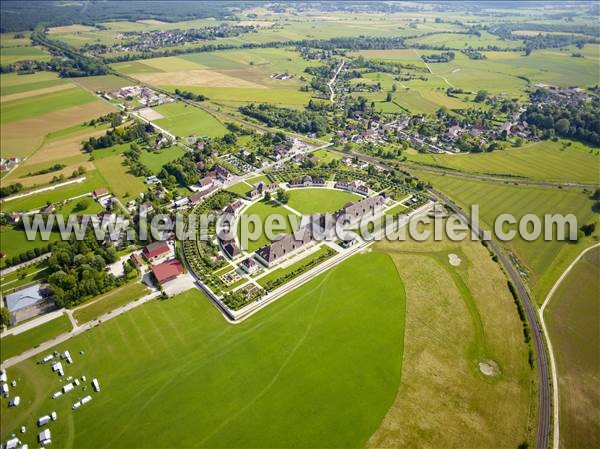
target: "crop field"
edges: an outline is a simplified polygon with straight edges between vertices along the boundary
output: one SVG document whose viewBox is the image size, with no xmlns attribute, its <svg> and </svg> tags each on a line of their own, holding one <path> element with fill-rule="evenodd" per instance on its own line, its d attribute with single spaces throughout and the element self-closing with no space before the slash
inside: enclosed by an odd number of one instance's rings
<svg viewBox="0 0 600 449">
<path fill-rule="evenodd" d="M 7 73 L 0 75 L 0 102 L 10 101 L 10 96 L 25 93 L 29 95 L 37 95 L 35 92 L 41 89 L 45 89 L 61 85 L 72 85 L 69 81 L 59 78 L 56 73 L 48 72 L 36 72 L 32 74 Z"/>
<path fill-rule="evenodd" d="M 291 233 L 293 229 L 288 217 L 295 214 L 294 213 L 272 201 L 260 200 L 243 211 L 242 215 L 246 216 L 257 215 L 262 225 L 263 231 L 259 238 L 253 241 L 248 241 L 247 250 L 250 251 L 254 251 L 270 242 L 270 241 L 266 236 L 264 231 L 265 225 L 265 221 L 269 215 L 277 214 L 283 217 L 284 222 L 281 230 L 273 231 L 273 234 L 286 233 Z M 241 241 L 241 233 L 242 229 L 239 225 L 240 220 L 238 220 L 238 237 Z M 254 229 L 251 225 L 249 231 L 253 233 Z M 298 217 L 298 223 L 300 223 L 300 217 Z M 284 224 L 286 228 L 282 228 Z"/>
<path fill-rule="evenodd" d="M 211 52 L 192 53 L 174 57 L 166 57 L 113 64 L 113 68 L 147 83 L 172 91 L 177 88 L 205 95 L 212 101 L 221 102 L 231 102 L 237 104 L 251 102 L 268 102 L 277 104 L 294 105 L 306 104 L 312 95 L 307 92 L 300 92 L 299 87 L 304 84 L 298 78 L 304 74 L 304 69 L 317 62 L 303 60 L 296 51 L 289 49 L 251 49 L 249 50 L 231 50 Z M 290 80 L 272 80 L 271 75 L 284 72 L 294 75 Z"/>
<path fill-rule="evenodd" d="M 66 92 L 58 92 L 37 96 L 34 98 L 25 98 L 13 101 L 1 103 L 0 111 L 1 115 L 1 123 L 8 123 L 33 117 L 49 113 L 54 111 L 84 104 L 96 101 L 96 97 L 89 93 L 74 86 Z"/>
<path fill-rule="evenodd" d="M 94 76 L 77 78 L 73 81 L 85 89 L 92 91 L 109 91 L 116 90 L 123 87 L 132 85 L 132 81 L 113 75 L 103 75 L 99 76 Z"/>
<path fill-rule="evenodd" d="M 25 351 L 34 347 L 63 333 L 70 331 L 72 327 L 69 319 L 64 313 L 63 315 L 35 328 L 21 333 L 17 335 L 8 335 L 0 339 L 0 360 L 4 361 L 9 358 L 20 354 Z M 7 405 L 3 402 L 0 406 L 4 409 Z M 1 439 L 5 440 L 5 436 L 3 431 Z M 4 417 L 5 409 L 2 414 Z"/>
<path fill-rule="evenodd" d="M 446 194 L 467 210 L 474 204 L 479 204 L 481 221 L 491 230 L 497 216 L 504 213 L 512 214 L 518 222 L 525 214 L 535 214 L 543 223 L 545 214 L 575 214 L 578 227 L 584 224 L 595 222 L 598 228 L 598 216 L 592 211 L 593 201 L 579 189 L 564 189 L 518 185 L 476 181 L 453 176 L 435 175 L 414 170 L 415 174 L 420 178 L 431 182 L 433 186 Z M 504 243 L 517 257 L 527 275 L 527 281 L 532 288 L 536 300 L 541 302 L 553 283 L 580 251 L 589 244 L 591 237 L 582 238 L 576 243 L 555 240 L 544 241 L 543 234 L 535 241 L 525 241 L 520 236 L 509 242 Z M 505 226 L 505 231 L 518 229 L 517 225 Z"/>
<path fill-rule="evenodd" d="M 600 443 L 600 369 L 598 363 L 598 354 L 600 350 L 598 344 L 600 307 L 598 301 L 598 293 L 600 289 L 600 248 L 595 248 L 582 257 L 572 270 L 564 279 L 554 294 L 545 313 L 548 329 L 557 361 L 559 388 L 560 426 L 560 444 L 564 447 L 597 447 Z"/>
<path fill-rule="evenodd" d="M 292 189 L 288 192 L 290 196 L 288 204 L 290 207 L 304 215 L 308 215 L 319 212 L 322 213 L 333 213 L 340 209 L 348 202 L 360 200 L 360 196 L 353 193 L 325 188 L 302 188 L 300 189 Z"/>
<path fill-rule="evenodd" d="M 375 250 L 391 255 L 405 287 L 406 301 L 406 314 L 402 379 L 396 398 L 377 432 L 370 438 L 367 447 L 515 447 L 533 438 L 528 427 L 535 424 L 536 393 L 532 388 L 537 373 L 529 367 L 527 346 L 524 342 L 520 322 L 503 274 L 479 242 L 453 242 L 446 239 L 440 241 L 412 242 L 383 241 L 375 245 Z M 496 377 L 488 378 L 480 372 L 479 363 L 483 360 L 493 360 L 499 367 Z M 461 263 L 454 267 L 448 262 L 450 253 L 459 257 Z"/>
<path fill-rule="evenodd" d="M 158 151 L 145 151 L 140 154 L 139 161 L 156 174 L 159 173 L 164 165 L 180 157 L 185 153 L 184 149 L 178 146 L 170 146 L 172 147 L 162 149 Z"/>
<path fill-rule="evenodd" d="M 573 141 L 570 146 L 565 147 L 563 142 L 543 141 L 524 145 L 520 148 L 515 148 L 487 153 L 463 155 L 406 153 L 409 160 L 419 163 L 449 168 L 469 172 L 503 176 L 522 177 L 537 180 L 600 183 L 600 153 L 596 150 L 592 150 L 587 146 Z"/>
<path fill-rule="evenodd" d="M 177 136 L 182 137 L 194 134 L 201 136 L 207 135 L 210 137 L 219 137 L 224 135 L 227 131 L 223 124 L 210 114 L 200 109 L 177 102 L 158 106 L 154 109 L 166 118 L 154 121 L 157 125 L 163 127 Z"/>
<path fill-rule="evenodd" d="M 34 360 L 28 360 L 8 370 L 9 377 L 21 379 L 14 392 L 22 397 L 22 406 L 8 410 L 2 398 L 2 440 L 21 425 L 35 429 L 34 418 L 56 409 L 59 419 L 51 424 L 53 443 L 62 447 L 147 446 L 194 447 L 362 447 L 378 426 L 395 397 L 399 385 L 402 362 L 404 325 L 404 295 L 401 281 L 389 256 L 382 254 L 357 255 L 309 282 L 250 319 L 237 326 L 227 325 L 213 305 L 194 289 L 167 301 L 153 301 L 74 338 L 55 349 L 72 351 L 74 363 L 66 369 L 66 375 L 97 377 L 102 389 L 89 404 L 74 413 L 70 407 L 82 392 L 73 392 L 53 401 L 49 396 L 61 386 L 49 366 L 36 365 Z M 34 432 L 23 435 L 24 441 L 33 443 Z M 178 437 L 175 442 L 163 426 L 168 426 Z M 162 423 L 158 427 L 147 420 L 153 416 Z M 43 392 L 33 402 L 30 391 Z M 143 432 L 130 432 L 132 428 L 144 428 Z M 158 407 L 162 410 L 160 414 L 149 413 Z M 255 348 L 261 348 L 261 357 L 257 358 Z"/>
<path fill-rule="evenodd" d="M 86 121 L 114 111 L 114 108 L 105 102 L 95 99 L 88 101 L 91 94 L 82 91 L 76 97 L 85 103 L 75 106 L 62 108 L 54 111 L 7 123 L 2 122 L 0 129 L 0 138 L 3 157 L 24 157 L 29 155 L 41 146 L 47 133 L 68 128 Z M 13 117 L 18 116 L 28 115 L 31 113 L 12 106 L 11 107 Z M 58 99 L 51 107 L 55 107 L 73 100 Z M 3 104 L 9 105 L 13 103 L 30 102 L 36 99 L 29 98 Z M 35 109 L 47 109 L 50 105 L 42 105 Z M 61 96 L 66 92 L 59 92 L 51 95 Z"/>
<path fill-rule="evenodd" d="M 13 47 L 4 47 L 0 48 L 0 65 L 8 65 L 20 61 L 32 60 L 43 61 L 48 61 L 51 59 L 51 55 L 41 47 L 27 46 L 17 46 Z"/>
<path fill-rule="evenodd" d="M 116 289 L 115 289 L 88 302 L 73 310 L 73 316 L 79 324 L 85 323 L 97 318 L 102 315 L 116 309 L 140 298 L 150 291 L 143 283 L 135 282 Z"/>
</svg>

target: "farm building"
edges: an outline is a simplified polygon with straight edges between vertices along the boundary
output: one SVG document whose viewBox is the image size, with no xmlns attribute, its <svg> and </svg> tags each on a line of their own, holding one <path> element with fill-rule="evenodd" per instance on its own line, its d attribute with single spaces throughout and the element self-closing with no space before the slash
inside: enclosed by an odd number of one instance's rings
<svg viewBox="0 0 600 449">
<path fill-rule="evenodd" d="M 176 278 L 184 272 L 183 266 L 181 264 L 177 259 L 173 259 L 151 267 L 154 276 L 159 284 L 163 284 Z"/>
<path fill-rule="evenodd" d="M 148 245 L 143 249 L 142 253 L 146 259 L 151 263 L 158 263 L 171 255 L 171 249 L 169 245 L 164 241 L 159 241 Z"/>
</svg>

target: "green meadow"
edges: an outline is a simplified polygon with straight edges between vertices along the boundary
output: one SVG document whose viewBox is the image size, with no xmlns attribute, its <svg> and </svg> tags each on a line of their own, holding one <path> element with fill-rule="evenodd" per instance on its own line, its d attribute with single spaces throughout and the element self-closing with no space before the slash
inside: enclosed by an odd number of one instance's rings
<svg viewBox="0 0 600 449">
<path fill-rule="evenodd" d="M 50 425 L 54 444 L 63 448 L 116 446 L 129 447 L 362 447 L 380 424 L 397 393 L 402 365 L 404 325 L 404 293 L 401 281 L 389 256 L 374 253 L 355 256 L 302 286 L 243 323 L 233 326 L 226 323 L 214 306 L 195 289 L 168 300 L 150 302 L 59 345 L 56 350 L 70 350 L 75 364 L 66 366 L 66 375 L 97 377 L 103 390 L 99 393 L 77 390 L 54 400 L 49 395 L 61 387 L 58 378 L 47 365 L 37 365 L 32 358 L 8 370 L 9 377 L 21 379 L 13 393 L 22 396 L 22 407 L 7 409 L 6 400 L 2 399 L 2 440 L 23 425 L 35 429 L 34 419 L 51 410 L 57 410 L 59 419 Z M 71 410 L 72 403 L 85 394 L 91 394 L 94 400 L 75 412 Z M 22 436 L 23 441 L 33 444 L 36 433 L 32 431 Z M 32 402 L 33 390 L 40 392 Z"/>
<path fill-rule="evenodd" d="M 24 92 L 31 91 L 68 83 L 69 81 L 58 77 L 58 74 L 51 72 L 36 72 L 32 74 L 20 74 L 15 72 L 15 73 L 0 74 L 0 96 L 4 96 Z"/>
<path fill-rule="evenodd" d="M 32 60 L 41 61 L 48 61 L 51 59 L 51 55 L 44 49 L 38 47 L 28 46 L 18 46 L 14 47 L 4 47 L 0 48 L 0 64 L 7 65 L 20 61 Z"/>
<path fill-rule="evenodd" d="M 162 149 L 158 151 L 143 151 L 140 155 L 139 161 L 149 169 L 154 173 L 158 174 L 164 165 L 180 157 L 185 153 L 184 149 L 178 146 L 170 146 L 172 147 Z"/>
<path fill-rule="evenodd" d="M 71 322 L 65 313 L 59 317 L 52 320 L 42 325 L 16 335 L 8 335 L 0 339 L 0 360 L 4 360 L 20 354 L 29 349 L 33 348 L 42 343 L 66 332 L 72 330 Z M 5 408 L 7 401 L 3 400 L 0 406 L 3 410 L 3 417 L 6 412 Z M 5 440 L 4 432 L 2 432 L 2 439 Z"/>
<path fill-rule="evenodd" d="M 600 183 L 600 153 L 581 143 L 573 142 L 567 147 L 565 141 L 554 142 L 550 140 L 527 144 L 520 148 L 510 148 L 503 151 L 497 151 L 490 153 L 453 155 L 445 154 L 427 154 L 411 152 L 405 153 L 409 160 L 417 163 L 448 168 L 473 173 L 479 173 L 499 176 L 520 177 L 538 180 L 570 182 L 577 182 Z"/>
<path fill-rule="evenodd" d="M 138 299 L 145 295 L 149 290 L 146 285 L 138 282 L 134 282 L 113 290 L 103 295 L 99 296 L 76 308 L 73 312 L 73 316 L 79 324 L 85 323 Z"/>
<path fill-rule="evenodd" d="M 158 125 L 166 129 L 179 137 L 183 137 L 194 134 L 198 136 L 220 137 L 226 134 L 227 130 L 222 123 L 209 113 L 195 107 L 179 102 L 157 106 L 153 109 L 165 117 L 154 121 Z"/>
<path fill-rule="evenodd" d="M 263 199 L 253 204 L 244 210 L 242 214 L 244 216 L 257 215 L 262 225 L 263 231 L 259 237 L 255 241 L 249 240 L 247 250 L 250 251 L 254 251 L 271 242 L 266 236 L 264 231 L 265 225 L 265 221 L 268 216 L 276 214 L 282 216 L 284 221 L 281 226 L 277 231 L 273 230 L 273 234 L 277 235 L 281 233 L 288 234 L 292 232 L 293 228 L 289 218 L 290 215 L 294 215 L 294 213 L 273 201 L 267 201 Z M 242 219 L 238 219 L 238 236 L 241 242 L 242 230 L 239 223 Z M 253 233 L 255 229 L 252 225 L 249 225 L 249 232 Z M 301 220 L 299 216 L 297 220 Z"/>
<path fill-rule="evenodd" d="M 443 192 L 468 211 L 473 203 L 480 206 L 480 218 L 487 229 L 492 229 L 497 216 L 501 214 L 512 214 L 518 222 L 525 214 L 535 214 L 543 223 L 545 214 L 575 214 L 578 227 L 584 224 L 595 222 L 598 228 L 598 215 L 592 211 L 593 202 L 589 197 L 590 193 L 584 193 L 579 189 L 565 189 L 527 186 L 508 183 L 481 182 L 448 175 L 444 176 L 413 170 L 418 177 L 432 183 L 433 187 Z M 526 275 L 526 279 L 533 291 L 536 301 L 541 302 L 553 283 L 580 251 L 589 244 L 590 238 L 582 238 L 576 243 L 555 240 L 544 241 L 543 234 L 535 241 L 526 241 L 520 237 L 503 244 L 515 254 Z M 505 230 L 518 230 L 517 225 L 504 226 Z"/>
<path fill-rule="evenodd" d="M 299 189 L 291 189 L 289 192 L 289 199 L 288 204 L 290 207 L 304 215 L 316 213 L 332 213 L 337 211 L 342 208 L 345 204 L 351 201 L 355 202 L 363 198 L 353 193 L 325 188 L 301 188 Z"/>
</svg>

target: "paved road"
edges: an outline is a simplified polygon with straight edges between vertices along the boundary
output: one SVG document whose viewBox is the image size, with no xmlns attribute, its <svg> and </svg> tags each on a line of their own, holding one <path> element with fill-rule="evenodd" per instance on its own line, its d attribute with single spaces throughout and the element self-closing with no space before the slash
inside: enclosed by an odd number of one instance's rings
<svg viewBox="0 0 600 449">
<path fill-rule="evenodd" d="M 520 277 L 504 253 L 494 241 L 487 241 L 488 245 L 499 258 L 505 271 L 516 289 L 524 307 L 532 334 L 533 341 L 536 353 L 536 365 L 538 369 L 538 417 L 535 449 L 548 449 L 551 429 L 551 389 L 550 382 L 551 382 L 544 336 L 542 329 L 538 320 L 536 309 L 527 290 L 523 284 Z M 470 216 L 445 195 L 431 188 L 432 193 L 455 210 L 464 222 L 471 227 Z M 472 228 L 478 235 L 482 237 L 482 230 L 478 227 Z"/>
</svg>

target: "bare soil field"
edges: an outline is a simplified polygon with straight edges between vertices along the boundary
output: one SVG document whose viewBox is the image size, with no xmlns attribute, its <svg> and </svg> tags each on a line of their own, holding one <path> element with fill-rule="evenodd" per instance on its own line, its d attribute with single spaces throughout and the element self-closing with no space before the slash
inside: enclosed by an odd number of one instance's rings
<svg viewBox="0 0 600 449">
<path fill-rule="evenodd" d="M 152 109 L 152 108 L 147 107 L 141 109 L 137 111 L 139 115 L 146 119 L 151 121 L 156 120 L 158 120 L 164 118 L 164 116 L 158 112 Z"/>
<path fill-rule="evenodd" d="M 51 34 L 76 33 L 74 32 L 87 32 L 92 31 L 96 29 L 95 27 L 85 25 L 77 24 L 73 24 L 71 25 L 52 27 L 48 29 L 48 33 Z"/>
<path fill-rule="evenodd" d="M 48 162 L 64 158 L 81 155 L 81 142 L 93 137 L 100 137 L 106 133 L 106 129 L 100 129 L 90 128 L 90 132 L 43 144 L 42 147 L 26 160 L 23 166 Z"/>
<path fill-rule="evenodd" d="M 0 139 L 3 157 L 25 157 L 29 155 L 42 144 L 45 135 L 53 131 L 69 127 L 114 111 L 114 109 L 107 103 L 99 101 L 93 103 L 67 108 L 39 116 L 0 125 Z"/>
<path fill-rule="evenodd" d="M 143 82 L 153 85 L 173 85 L 190 86 L 221 87 L 265 88 L 265 86 L 243 79 L 227 75 L 226 73 L 207 70 L 189 70 L 189 71 L 146 73 L 137 74 L 133 76 Z"/>
</svg>

